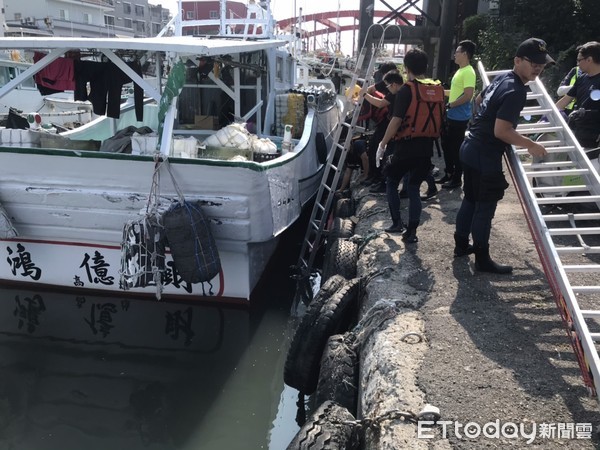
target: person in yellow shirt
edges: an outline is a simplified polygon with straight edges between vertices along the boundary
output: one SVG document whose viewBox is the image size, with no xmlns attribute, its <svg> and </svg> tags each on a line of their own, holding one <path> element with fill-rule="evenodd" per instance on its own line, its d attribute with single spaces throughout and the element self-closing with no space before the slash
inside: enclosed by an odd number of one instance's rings
<svg viewBox="0 0 600 450">
<path fill-rule="evenodd" d="M 472 101 L 474 94 L 476 82 L 475 70 L 470 63 L 476 50 L 476 46 L 472 41 L 462 40 L 455 49 L 454 60 L 459 67 L 452 78 L 450 90 L 445 91 L 448 97 L 447 110 L 447 127 L 442 136 L 442 144 L 445 166 L 445 176 L 439 180 L 443 188 L 450 189 L 462 186 L 462 170 L 459 155 L 459 151 L 464 138 L 467 127 L 472 115 Z"/>
</svg>

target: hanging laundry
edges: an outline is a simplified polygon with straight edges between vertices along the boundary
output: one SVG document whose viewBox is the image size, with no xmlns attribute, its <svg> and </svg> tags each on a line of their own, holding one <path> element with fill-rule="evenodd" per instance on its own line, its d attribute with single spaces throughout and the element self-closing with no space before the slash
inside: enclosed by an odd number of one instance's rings
<svg viewBox="0 0 600 450">
<path fill-rule="evenodd" d="M 120 118 L 121 93 L 123 85 L 132 81 L 130 77 L 118 68 L 113 62 L 76 61 L 74 65 L 75 80 L 74 99 L 84 101 L 89 100 L 92 104 L 94 114 L 105 115 L 112 118 Z M 134 82 L 134 102 L 137 121 L 143 121 L 143 89 Z M 142 76 L 141 64 L 137 61 L 125 63 L 139 75 Z M 90 85 L 90 91 L 88 95 L 87 86 L 88 81 Z"/>
<path fill-rule="evenodd" d="M 74 60 L 71 58 L 59 57 L 34 75 L 34 79 L 41 95 L 48 95 L 67 90 L 71 90 L 75 89 Z M 35 52 L 33 60 L 34 64 L 47 55 L 41 52 Z"/>
</svg>

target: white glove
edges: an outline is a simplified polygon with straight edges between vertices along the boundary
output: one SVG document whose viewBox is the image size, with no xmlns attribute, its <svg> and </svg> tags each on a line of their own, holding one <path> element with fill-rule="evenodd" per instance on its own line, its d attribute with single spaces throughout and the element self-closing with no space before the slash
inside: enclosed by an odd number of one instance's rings
<svg viewBox="0 0 600 450">
<path fill-rule="evenodd" d="M 386 147 L 379 144 L 376 154 L 376 167 L 379 168 L 381 164 L 381 161 L 383 158 Z"/>
</svg>

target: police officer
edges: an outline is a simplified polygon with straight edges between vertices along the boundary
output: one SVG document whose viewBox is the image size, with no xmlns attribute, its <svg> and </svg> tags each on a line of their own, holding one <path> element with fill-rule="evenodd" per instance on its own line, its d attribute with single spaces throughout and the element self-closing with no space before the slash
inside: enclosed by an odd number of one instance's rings
<svg viewBox="0 0 600 450">
<path fill-rule="evenodd" d="M 504 274 L 512 272 L 512 266 L 498 264 L 491 259 L 489 251 L 489 241 L 492 221 L 499 200 L 503 198 L 505 190 L 508 186 L 503 173 L 502 160 L 503 153 L 510 150 L 510 144 L 524 148 L 533 156 L 543 156 L 548 154 L 543 146 L 518 133 L 516 128 L 520 113 L 525 105 L 527 92 L 526 83 L 538 77 L 547 64 L 555 62 L 547 53 L 546 44 L 542 39 L 530 38 L 521 43 L 517 49 L 512 71 L 496 77 L 478 96 L 475 101 L 478 110 L 460 150 L 460 155 L 464 176 L 464 197 L 456 219 L 455 242 L 454 257 L 475 253 L 475 267 L 478 271 Z M 473 246 L 469 246 L 469 236 L 473 237 Z"/>
</svg>

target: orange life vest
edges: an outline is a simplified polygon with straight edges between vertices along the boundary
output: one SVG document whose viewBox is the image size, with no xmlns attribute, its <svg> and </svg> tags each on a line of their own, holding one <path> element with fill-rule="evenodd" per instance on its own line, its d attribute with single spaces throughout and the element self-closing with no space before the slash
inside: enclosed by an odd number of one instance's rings
<svg viewBox="0 0 600 450">
<path fill-rule="evenodd" d="M 408 139 L 416 137 L 427 137 L 436 138 L 440 137 L 445 109 L 444 104 L 444 89 L 440 82 L 436 80 L 426 79 L 409 81 L 404 84 L 409 86 L 411 90 L 412 98 L 411 102 L 395 136 L 395 140 Z"/>
<path fill-rule="evenodd" d="M 364 121 L 370 119 L 374 121 L 376 125 L 378 124 L 387 117 L 389 109 L 387 105 L 381 108 L 380 108 L 373 105 L 366 100 L 364 100 L 359 114 L 358 121 Z M 377 98 L 384 99 L 385 95 L 379 91 L 375 91 L 372 95 Z"/>
</svg>

